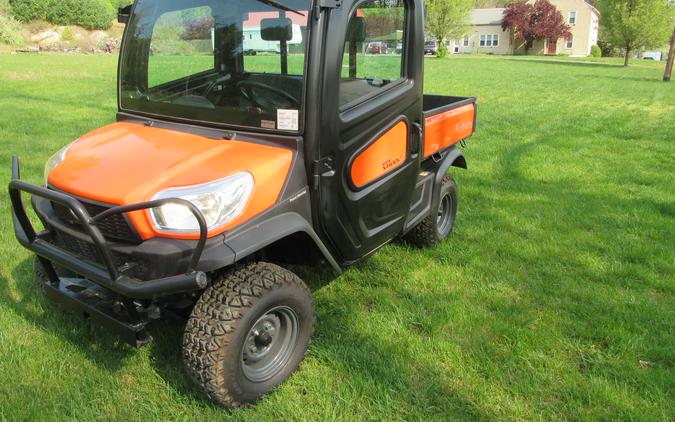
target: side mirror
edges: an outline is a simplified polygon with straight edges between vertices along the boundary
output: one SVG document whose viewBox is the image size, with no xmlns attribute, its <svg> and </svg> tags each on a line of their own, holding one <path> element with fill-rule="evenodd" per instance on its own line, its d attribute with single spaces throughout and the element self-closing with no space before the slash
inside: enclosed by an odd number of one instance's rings
<svg viewBox="0 0 675 422">
<path fill-rule="evenodd" d="M 366 35 L 366 21 L 364 17 L 359 17 L 355 16 L 350 19 L 347 30 L 346 40 L 350 42 L 360 43 L 365 41 Z"/>
<path fill-rule="evenodd" d="M 129 18 L 131 11 L 132 5 L 128 5 L 128 6 L 121 8 L 118 9 L 118 22 L 120 23 L 127 24 L 129 20 Z"/>
<path fill-rule="evenodd" d="M 265 19 L 262 19 L 260 24 L 261 38 L 266 41 L 289 41 L 293 39 L 292 28 L 292 21 L 288 18 L 269 18 Z"/>
</svg>

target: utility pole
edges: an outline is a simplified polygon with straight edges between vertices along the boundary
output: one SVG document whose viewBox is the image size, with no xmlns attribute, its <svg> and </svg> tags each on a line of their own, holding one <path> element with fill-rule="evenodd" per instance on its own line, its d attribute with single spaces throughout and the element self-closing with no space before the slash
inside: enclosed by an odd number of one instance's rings
<svg viewBox="0 0 675 422">
<path fill-rule="evenodd" d="M 673 62 L 675 61 L 675 27 L 674 27 L 670 42 L 670 47 L 667 61 L 663 79 L 664 81 L 669 82 L 671 78 L 673 66 Z"/>
</svg>

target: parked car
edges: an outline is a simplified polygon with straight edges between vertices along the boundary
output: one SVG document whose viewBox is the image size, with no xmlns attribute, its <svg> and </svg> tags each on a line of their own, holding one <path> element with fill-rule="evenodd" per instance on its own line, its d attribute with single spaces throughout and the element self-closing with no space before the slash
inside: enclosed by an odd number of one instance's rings
<svg viewBox="0 0 675 422">
<path fill-rule="evenodd" d="M 369 54 L 387 54 L 388 52 L 388 47 L 386 43 L 382 42 L 372 42 L 367 45 L 366 53 Z"/>
<path fill-rule="evenodd" d="M 647 51 L 642 54 L 643 60 L 648 60 L 661 61 L 663 56 L 663 53 L 659 51 Z"/>
<path fill-rule="evenodd" d="M 438 43 L 435 41 L 426 41 L 424 45 L 424 55 L 429 54 L 433 55 L 437 54 L 438 48 Z"/>
</svg>

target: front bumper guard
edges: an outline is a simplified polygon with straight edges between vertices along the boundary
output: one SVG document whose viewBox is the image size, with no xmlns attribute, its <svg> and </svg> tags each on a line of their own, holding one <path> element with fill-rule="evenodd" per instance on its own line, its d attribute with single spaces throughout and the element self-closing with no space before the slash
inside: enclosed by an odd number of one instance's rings
<svg viewBox="0 0 675 422">
<path fill-rule="evenodd" d="M 138 299 L 147 299 L 179 293 L 188 292 L 205 288 L 209 282 L 206 273 L 196 270 L 207 240 L 207 226 L 204 216 L 191 202 L 177 198 L 169 198 L 110 208 L 92 217 L 78 200 L 68 195 L 42 187 L 30 184 L 20 180 L 20 167 L 18 159 L 15 155 L 12 159 L 12 179 L 9 185 L 9 193 L 12 206 L 12 215 L 15 234 L 20 244 L 38 255 L 53 288 L 59 290 L 60 279 L 51 263 L 70 270 L 99 285 L 119 294 L 125 298 Z M 179 204 L 188 208 L 197 220 L 200 234 L 186 273 L 168 277 L 150 280 L 142 280 L 121 274 L 114 262 L 110 246 L 97 226 L 97 222 L 111 215 L 158 207 L 169 203 Z M 47 241 L 44 236 L 36 232 L 27 215 L 21 196 L 22 192 L 42 197 L 68 207 L 92 241 L 103 265 L 94 264 L 80 259 L 69 252 Z"/>
</svg>

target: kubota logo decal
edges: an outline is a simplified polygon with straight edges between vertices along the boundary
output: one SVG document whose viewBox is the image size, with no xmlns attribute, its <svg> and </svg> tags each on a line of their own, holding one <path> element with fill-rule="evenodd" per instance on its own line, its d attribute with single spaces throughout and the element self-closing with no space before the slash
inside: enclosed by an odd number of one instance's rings
<svg viewBox="0 0 675 422">
<path fill-rule="evenodd" d="M 382 169 L 385 170 L 386 170 L 397 165 L 401 160 L 397 156 L 397 158 L 385 160 L 382 164 Z"/>
<path fill-rule="evenodd" d="M 463 133 L 464 132 L 472 129 L 473 123 L 470 121 L 466 120 L 458 122 L 455 126 L 455 130 L 459 133 Z"/>
</svg>

